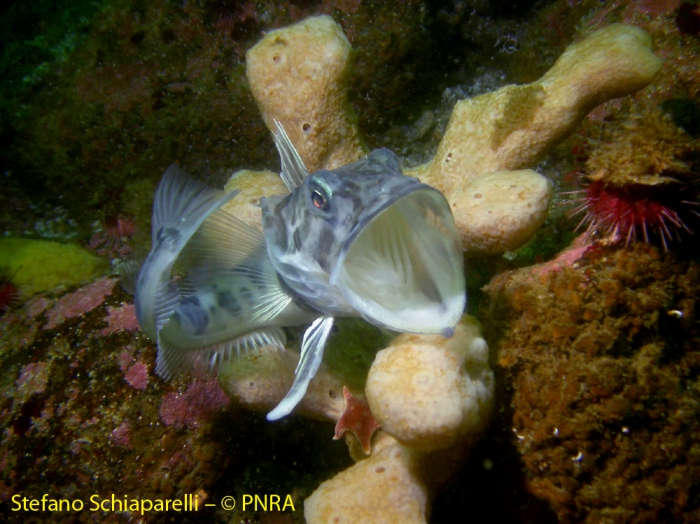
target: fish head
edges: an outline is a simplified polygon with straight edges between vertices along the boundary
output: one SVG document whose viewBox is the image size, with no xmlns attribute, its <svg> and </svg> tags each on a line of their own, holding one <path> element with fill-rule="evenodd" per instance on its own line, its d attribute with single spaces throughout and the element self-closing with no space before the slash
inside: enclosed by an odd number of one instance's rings
<svg viewBox="0 0 700 524">
<path fill-rule="evenodd" d="M 367 189 L 367 180 L 355 180 L 333 171 L 321 170 L 306 177 L 294 191 L 285 197 L 271 197 L 261 200 L 263 212 L 263 228 L 266 236 L 268 252 L 273 265 L 283 281 L 306 302 L 319 311 L 337 314 L 349 314 L 353 312 L 339 290 L 330 284 L 330 275 L 342 249 L 344 240 L 349 236 L 363 211 L 362 193 Z"/>
<path fill-rule="evenodd" d="M 263 207 L 263 224 L 273 265 L 286 283 L 314 308 L 329 314 L 358 314 L 374 324 L 398 331 L 449 335 L 463 313 L 465 301 L 465 288 L 461 244 L 448 203 L 440 192 L 415 178 L 403 175 L 397 158 L 390 150 L 378 149 L 360 161 L 332 170 L 322 170 L 310 175 L 288 196 L 267 202 Z"/>
</svg>

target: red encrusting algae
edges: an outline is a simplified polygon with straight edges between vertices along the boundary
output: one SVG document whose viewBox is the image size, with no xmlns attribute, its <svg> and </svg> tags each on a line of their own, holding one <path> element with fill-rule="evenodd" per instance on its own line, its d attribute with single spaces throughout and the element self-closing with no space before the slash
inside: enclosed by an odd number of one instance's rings
<svg viewBox="0 0 700 524">
<path fill-rule="evenodd" d="M 219 412 L 231 402 L 215 379 L 205 382 L 195 380 L 189 384 L 186 390 L 180 393 L 172 392 L 164 396 L 159 409 L 161 419 L 166 426 L 174 426 L 179 429 L 185 427 L 192 428 L 197 427 L 208 420 L 212 415 Z"/>
<path fill-rule="evenodd" d="M 114 288 L 117 281 L 112 278 L 102 278 L 68 295 L 61 297 L 53 308 L 48 311 L 46 315 L 48 319 L 47 324 L 42 329 L 47 330 L 52 329 L 64 322 L 65 320 L 80 316 L 91 311 L 103 303 L 106 297 L 112 294 Z"/>
<path fill-rule="evenodd" d="M 149 379 L 148 366 L 142 362 L 138 362 L 133 364 L 126 370 L 124 378 L 129 385 L 138 390 L 142 390 L 146 389 Z"/>
<path fill-rule="evenodd" d="M 108 325 L 99 332 L 103 336 L 120 331 L 136 331 L 139 327 L 135 314 L 135 308 L 134 304 L 123 304 L 122 306 L 118 307 L 107 306 L 107 314 L 106 321 Z"/>
</svg>

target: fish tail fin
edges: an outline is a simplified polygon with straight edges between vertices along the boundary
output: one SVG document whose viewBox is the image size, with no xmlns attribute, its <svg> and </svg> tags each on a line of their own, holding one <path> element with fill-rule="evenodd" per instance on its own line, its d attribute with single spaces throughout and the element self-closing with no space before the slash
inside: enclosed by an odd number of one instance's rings
<svg viewBox="0 0 700 524">
<path fill-rule="evenodd" d="M 210 214 L 241 192 L 237 190 L 228 193 L 211 187 L 193 178 L 184 170 L 176 164 L 172 164 L 165 172 L 157 189 L 154 201 L 152 223 L 153 245 L 156 245 L 157 236 L 163 227 L 175 224 L 178 225 L 186 223 L 186 240 L 190 237 Z"/>
<path fill-rule="evenodd" d="M 143 331 L 151 338 L 156 339 L 161 328 L 173 312 L 180 298 L 177 287 L 172 280 L 172 269 L 183 248 L 206 219 L 223 205 L 237 195 L 238 191 L 226 192 L 211 187 L 190 177 L 188 173 L 173 163 L 163 175 L 154 198 L 152 224 L 152 248 L 139 273 L 135 266 L 126 272 L 126 285 L 135 291 L 136 314 Z M 135 286 L 132 281 L 137 273 Z"/>
</svg>

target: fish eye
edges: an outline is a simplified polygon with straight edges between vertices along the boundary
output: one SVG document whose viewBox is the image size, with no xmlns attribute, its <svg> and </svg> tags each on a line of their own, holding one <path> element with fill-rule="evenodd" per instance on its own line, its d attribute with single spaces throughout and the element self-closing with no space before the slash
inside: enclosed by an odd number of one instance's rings
<svg viewBox="0 0 700 524">
<path fill-rule="evenodd" d="M 318 209 L 325 211 L 327 211 L 329 207 L 329 203 L 327 198 L 320 189 L 314 188 L 311 192 L 310 196 L 312 204 Z"/>
</svg>

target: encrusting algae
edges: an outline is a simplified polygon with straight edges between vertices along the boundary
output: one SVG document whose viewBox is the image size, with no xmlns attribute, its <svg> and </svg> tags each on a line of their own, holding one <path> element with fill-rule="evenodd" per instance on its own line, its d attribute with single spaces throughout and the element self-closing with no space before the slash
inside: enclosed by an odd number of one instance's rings
<svg viewBox="0 0 700 524">
<path fill-rule="evenodd" d="M 622 248 L 591 246 L 575 264 L 555 268 L 549 263 L 499 275 L 485 288 L 491 299 L 481 310 L 487 337 L 495 352 L 499 404 L 496 425 L 512 432 L 509 440 L 518 452 L 526 489 L 549 506 L 560 522 L 657 522 L 664 521 L 687 522 L 697 517 L 697 501 L 694 495 L 700 473 L 700 408 L 699 403 L 700 341 L 695 319 L 700 283 L 700 267 L 696 261 L 685 261 L 650 244 L 638 243 Z M 497 461 L 496 468 L 506 466 Z"/>
<path fill-rule="evenodd" d="M 676 183 L 685 184 L 692 183 L 699 175 L 693 172 L 693 153 L 700 145 L 698 141 L 677 125 L 662 109 L 649 105 L 638 105 L 631 108 L 626 116 L 617 114 L 613 121 L 603 123 L 598 137 L 590 137 L 591 151 L 586 164 L 587 178 L 592 181 L 604 181 L 608 186 L 619 187 L 634 184 L 653 186 Z"/>
</svg>

